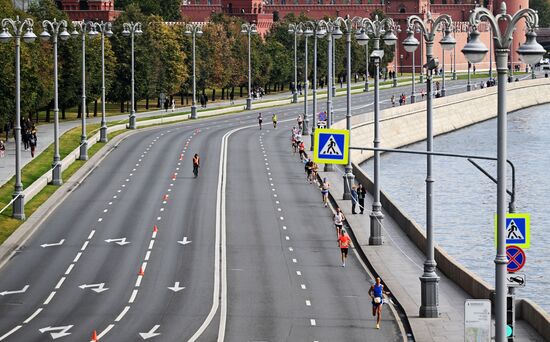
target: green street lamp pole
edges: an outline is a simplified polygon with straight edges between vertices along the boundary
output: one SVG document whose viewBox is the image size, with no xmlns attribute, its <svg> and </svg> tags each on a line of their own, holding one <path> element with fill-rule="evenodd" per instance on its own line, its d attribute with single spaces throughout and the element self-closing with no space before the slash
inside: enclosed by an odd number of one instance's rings
<svg viewBox="0 0 550 342">
<path fill-rule="evenodd" d="M 53 38 L 52 43 L 53 43 L 54 65 L 54 153 L 52 165 L 52 185 L 60 185 L 63 183 L 62 178 L 62 173 L 60 161 L 59 144 L 59 117 L 58 94 L 58 38 L 64 41 L 70 38 L 70 34 L 67 31 L 67 23 L 64 19 L 58 22 L 55 18 L 53 21 L 45 20 L 42 23 L 44 31 L 40 35 L 40 39 L 43 41 L 49 41 L 52 36 L 50 32 L 53 34 Z"/>
<path fill-rule="evenodd" d="M 131 36 L 131 108 L 128 127 L 130 129 L 136 129 L 136 120 L 135 107 L 136 109 L 135 100 L 135 51 L 134 47 L 135 35 L 139 36 L 143 33 L 142 28 L 142 24 L 139 22 L 128 22 L 123 24 L 123 30 L 122 35 L 126 37 Z"/>
<path fill-rule="evenodd" d="M 37 38 L 33 31 L 33 20 L 29 18 L 21 21 L 17 15 L 15 20 L 11 18 L 4 18 L 2 21 L 2 33 L 0 33 L 0 42 L 6 43 L 10 41 L 13 37 L 9 31 L 12 29 L 15 36 L 15 60 L 16 82 L 15 86 L 16 92 L 15 102 L 16 106 L 15 121 L 15 181 L 14 192 L 12 196 L 13 205 L 12 210 L 12 217 L 21 220 L 25 220 L 23 186 L 21 178 L 21 124 L 20 91 L 21 87 L 20 83 L 20 49 L 21 37 L 23 37 L 23 41 L 27 43 L 31 43 Z"/>
<path fill-rule="evenodd" d="M 507 174 L 507 136 L 506 83 L 508 58 L 510 54 L 511 39 L 516 26 L 521 19 L 525 19 L 527 30 L 525 43 L 519 47 L 517 51 L 522 61 L 527 64 L 534 64 L 540 60 L 546 51 L 541 45 L 537 43 L 535 30 L 538 26 L 539 19 L 536 11 L 528 8 L 521 9 L 513 15 L 507 14 L 506 4 L 503 0 L 500 7 L 500 13 L 495 16 L 488 9 L 481 7 L 475 8 L 469 18 L 471 28 L 470 39 L 462 51 L 470 63 L 478 63 L 482 61 L 488 51 L 487 47 L 479 40 L 478 24 L 482 21 L 487 21 L 491 26 L 494 39 L 494 49 L 497 73 L 498 92 L 497 109 L 497 232 L 496 237 L 497 241 L 496 256 L 494 260 L 495 270 L 495 342 L 502 342 L 506 341 L 506 327 L 507 323 L 506 306 L 507 288 L 506 284 L 507 264 L 506 248 Z"/>
</svg>

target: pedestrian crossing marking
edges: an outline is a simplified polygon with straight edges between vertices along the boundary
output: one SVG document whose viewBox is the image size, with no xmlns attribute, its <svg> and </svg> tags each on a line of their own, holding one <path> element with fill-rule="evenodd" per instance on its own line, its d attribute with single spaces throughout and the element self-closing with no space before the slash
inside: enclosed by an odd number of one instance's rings
<svg viewBox="0 0 550 342">
<path fill-rule="evenodd" d="M 520 240 L 524 240 L 525 238 L 524 236 L 513 219 L 512 219 L 508 225 L 506 229 L 507 231 L 507 239 Z"/>
<path fill-rule="evenodd" d="M 314 138 L 313 161 L 317 163 L 326 164 L 347 164 L 349 159 L 349 130 L 325 129 L 316 129 Z"/>
<path fill-rule="evenodd" d="M 530 247 L 530 215 L 527 213 L 507 213 L 506 217 L 505 226 L 505 231 L 506 245 L 514 245 L 526 249 Z M 495 245 L 496 247 L 497 233 L 497 217 L 495 214 Z"/>
</svg>

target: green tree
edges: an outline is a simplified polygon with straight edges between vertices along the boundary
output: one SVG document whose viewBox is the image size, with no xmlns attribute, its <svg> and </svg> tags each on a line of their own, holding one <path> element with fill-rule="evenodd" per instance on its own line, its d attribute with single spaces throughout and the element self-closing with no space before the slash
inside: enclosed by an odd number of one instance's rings
<svg viewBox="0 0 550 342">
<path fill-rule="evenodd" d="M 529 3 L 530 8 L 534 9 L 538 11 L 539 21 L 539 26 L 542 27 L 550 27 L 550 2 L 547 0 L 530 0 Z"/>
</svg>

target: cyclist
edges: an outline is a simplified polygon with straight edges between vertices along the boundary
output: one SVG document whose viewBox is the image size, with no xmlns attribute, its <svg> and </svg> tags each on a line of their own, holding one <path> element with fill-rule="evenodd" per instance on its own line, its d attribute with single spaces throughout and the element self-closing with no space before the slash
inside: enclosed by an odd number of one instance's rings
<svg viewBox="0 0 550 342">
<path fill-rule="evenodd" d="M 196 179 L 197 176 L 198 178 L 198 173 L 200 165 L 200 158 L 198 154 L 195 154 L 193 157 L 192 161 L 193 163 L 193 173 Z"/>
<path fill-rule="evenodd" d="M 381 280 L 378 276 L 376 279 L 376 283 L 371 286 L 369 290 L 369 294 L 372 299 L 372 315 L 377 316 L 376 327 L 378 329 L 380 329 L 380 323 L 382 312 L 382 306 L 384 302 L 383 298 L 383 294 L 389 295 L 391 293 L 384 290 L 384 286 L 381 282 Z"/>
<path fill-rule="evenodd" d="M 278 127 L 277 126 L 277 120 L 278 122 L 277 114 L 273 114 L 272 116 L 272 120 L 274 128 Z"/>
</svg>

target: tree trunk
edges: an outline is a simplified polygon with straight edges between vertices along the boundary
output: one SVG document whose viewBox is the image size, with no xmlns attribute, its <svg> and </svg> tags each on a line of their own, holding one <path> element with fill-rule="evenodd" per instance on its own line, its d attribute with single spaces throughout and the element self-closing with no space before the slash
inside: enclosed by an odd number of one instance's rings
<svg viewBox="0 0 550 342">
<path fill-rule="evenodd" d="M 225 100 L 225 89 L 223 86 L 222 89 L 221 100 Z"/>
<path fill-rule="evenodd" d="M 121 101 L 120 104 L 120 112 L 123 113 L 124 113 L 124 101 Z"/>
<path fill-rule="evenodd" d="M 81 118 L 82 112 L 82 106 L 80 103 L 78 106 L 78 111 L 77 118 Z"/>
<path fill-rule="evenodd" d="M 94 102 L 94 117 L 97 117 L 98 111 L 98 102 L 97 98 Z"/>
<path fill-rule="evenodd" d="M 146 110 L 150 109 L 149 108 L 149 95 L 146 95 Z"/>
<path fill-rule="evenodd" d="M 89 118 L 89 107 L 87 102 L 85 105 L 86 115 L 86 117 Z"/>
<path fill-rule="evenodd" d="M 61 110 L 62 115 L 61 119 L 64 120 L 66 119 L 66 110 L 64 106 L 63 106 Z"/>
<path fill-rule="evenodd" d="M 217 99 L 215 97 L 216 89 L 212 89 L 212 100 L 213 102 Z"/>
<path fill-rule="evenodd" d="M 180 103 L 183 107 L 184 103 L 184 99 L 183 92 L 184 91 L 180 92 Z"/>
<path fill-rule="evenodd" d="M 243 95 L 243 86 L 240 86 L 240 96 L 242 99 Z"/>
<path fill-rule="evenodd" d="M 45 121 L 49 123 L 50 121 L 50 106 L 48 105 L 46 109 L 46 114 Z"/>
</svg>

